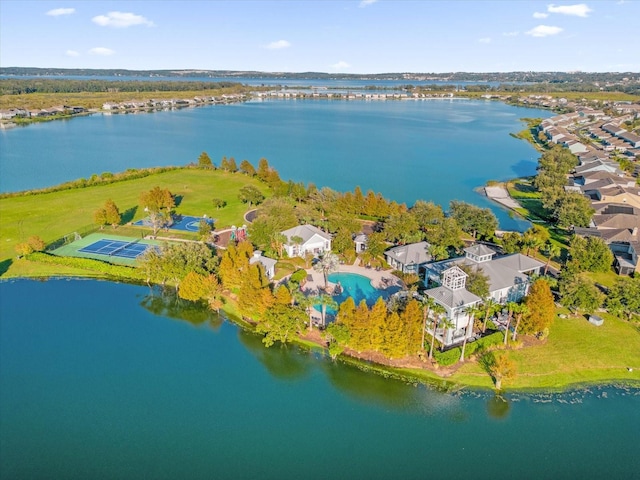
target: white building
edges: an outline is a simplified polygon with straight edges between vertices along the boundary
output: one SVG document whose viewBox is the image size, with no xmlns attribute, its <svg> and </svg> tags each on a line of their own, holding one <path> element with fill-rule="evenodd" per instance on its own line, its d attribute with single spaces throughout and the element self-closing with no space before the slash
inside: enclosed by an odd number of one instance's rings
<svg viewBox="0 0 640 480">
<path fill-rule="evenodd" d="M 332 238 L 330 234 L 324 232 L 315 226 L 309 225 L 300 225 L 281 232 L 286 238 L 285 250 L 290 258 L 296 256 L 303 257 L 308 253 L 317 256 L 331 250 L 331 242 Z"/>
</svg>

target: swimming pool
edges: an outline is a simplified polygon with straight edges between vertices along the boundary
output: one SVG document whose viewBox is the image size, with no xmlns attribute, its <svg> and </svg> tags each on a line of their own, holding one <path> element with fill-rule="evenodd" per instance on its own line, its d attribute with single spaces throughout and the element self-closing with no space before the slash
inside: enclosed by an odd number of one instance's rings
<svg viewBox="0 0 640 480">
<path fill-rule="evenodd" d="M 348 297 L 352 297 L 356 306 L 364 299 L 369 307 L 375 304 L 379 297 L 381 297 L 386 300 L 394 293 L 401 289 L 398 287 L 392 287 L 382 290 L 376 288 L 371 285 L 371 279 L 362 275 L 350 273 L 333 273 L 328 276 L 328 281 L 336 285 L 339 283 L 342 288 L 342 292 L 338 295 L 334 295 L 333 298 L 339 305 L 345 301 Z M 336 310 L 327 308 L 327 314 L 335 316 Z M 321 311 L 321 306 L 313 306 L 317 311 Z"/>
</svg>

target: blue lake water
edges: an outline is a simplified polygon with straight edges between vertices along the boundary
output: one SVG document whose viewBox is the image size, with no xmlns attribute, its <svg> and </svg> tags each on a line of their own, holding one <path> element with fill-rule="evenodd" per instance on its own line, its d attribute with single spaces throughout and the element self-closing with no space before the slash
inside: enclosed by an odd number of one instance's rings
<svg viewBox="0 0 640 480">
<path fill-rule="evenodd" d="M 43 187 L 97 173 L 122 171 L 128 168 L 164 165 L 182 165 L 196 161 L 201 151 L 207 151 L 216 164 L 224 156 L 250 160 L 255 166 L 263 156 L 277 168 L 283 178 L 326 186 L 342 191 L 351 190 L 358 184 L 364 191 L 371 189 L 397 201 L 411 205 L 418 199 L 432 200 L 446 207 L 451 200 L 461 200 L 493 208 L 504 229 L 524 229 L 528 224 L 510 218 L 507 213 L 473 190 L 492 179 L 499 180 L 534 174 L 538 155 L 531 146 L 508 135 L 522 129 L 521 117 L 549 117 L 548 111 L 515 107 L 496 102 L 459 100 L 392 101 L 274 100 L 221 106 L 211 106 L 154 113 L 99 115 L 0 131 L 0 191 L 12 191 Z"/>
<path fill-rule="evenodd" d="M 260 339 L 209 313 L 164 297 L 146 287 L 95 281 L 56 280 L 43 282 L 24 281 L 0 282 L 0 479 L 43 478 L 151 478 L 155 479 L 334 478 L 480 478 L 636 478 L 640 462 L 637 432 L 640 421 L 637 391 L 603 388 L 560 395 L 508 395 L 504 403 L 489 393 L 448 393 L 383 378 L 296 348 L 263 348 Z"/>
</svg>

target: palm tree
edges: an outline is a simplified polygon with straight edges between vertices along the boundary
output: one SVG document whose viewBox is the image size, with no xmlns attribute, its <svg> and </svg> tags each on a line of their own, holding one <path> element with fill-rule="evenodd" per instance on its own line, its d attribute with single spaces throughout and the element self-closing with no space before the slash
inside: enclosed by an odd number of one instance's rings
<svg viewBox="0 0 640 480">
<path fill-rule="evenodd" d="M 521 320 L 523 316 L 528 314 L 529 313 L 529 309 L 527 305 L 525 304 L 519 304 L 517 309 L 515 311 L 516 319 L 516 323 L 512 337 L 512 340 L 516 340 L 518 328 Z"/>
<path fill-rule="evenodd" d="M 547 275 L 548 269 L 551 261 L 553 257 L 557 257 L 561 254 L 561 249 L 558 245 L 550 243 L 547 243 L 545 249 L 548 257 L 547 260 L 544 271 L 544 275 Z"/>
<path fill-rule="evenodd" d="M 464 362 L 465 351 L 468 335 L 468 330 L 470 326 L 473 330 L 473 325 L 474 319 L 484 311 L 479 305 L 474 304 L 467 307 L 466 310 L 467 315 L 469 315 L 469 319 L 465 331 L 461 353 L 460 362 Z"/>
<path fill-rule="evenodd" d="M 338 305 L 336 301 L 329 295 L 325 294 L 321 294 L 314 298 L 314 303 L 320 304 L 321 308 L 322 318 L 322 322 L 323 328 L 326 327 L 326 309 L 329 308 L 335 309 Z"/>
<path fill-rule="evenodd" d="M 429 312 L 436 304 L 434 299 L 430 297 L 425 295 L 426 296 L 422 296 L 420 302 L 423 308 L 423 320 L 422 333 L 421 348 L 424 353 L 425 347 L 425 337 L 426 331 L 427 319 L 429 315 Z"/>
<path fill-rule="evenodd" d="M 313 322 L 311 321 L 310 314 L 310 309 L 314 303 L 313 298 L 304 294 L 301 290 L 294 290 L 292 297 L 292 302 L 294 302 L 307 313 L 307 315 L 309 318 L 309 331 L 312 331 L 313 326 Z"/>
<path fill-rule="evenodd" d="M 518 308 L 518 304 L 514 302 L 509 302 L 505 305 L 508 311 L 508 316 L 507 323 L 504 336 L 504 345 L 507 345 L 508 341 L 508 337 L 509 327 L 514 313 Z"/>
<path fill-rule="evenodd" d="M 431 306 L 431 311 L 433 315 L 432 334 L 432 339 L 430 347 L 429 357 L 430 361 L 433 357 L 433 352 L 435 341 L 435 334 L 437 326 L 440 320 L 440 317 L 446 313 L 446 309 L 440 304 L 436 303 L 432 308 Z"/>
<path fill-rule="evenodd" d="M 485 314 L 482 329 L 482 333 L 486 333 L 486 327 L 489 317 L 495 314 L 501 306 L 493 299 L 489 297 L 485 300 L 484 305 Z"/>
<path fill-rule="evenodd" d="M 444 351 L 446 336 L 448 330 L 455 327 L 456 326 L 450 318 L 446 316 L 442 316 L 440 324 L 443 329 L 442 339 L 441 346 L 441 352 L 443 352 Z"/>
<path fill-rule="evenodd" d="M 339 260 L 338 256 L 330 252 L 326 252 L 323 256 L 319 258 L 319 259 L 314 266 L 315 270 L 322 273 L 324 278 L 325 288 L 326 289 L 328 285 L 328 275 L 333 272 L 337 271 L 339 267 Z"/>
</svg>

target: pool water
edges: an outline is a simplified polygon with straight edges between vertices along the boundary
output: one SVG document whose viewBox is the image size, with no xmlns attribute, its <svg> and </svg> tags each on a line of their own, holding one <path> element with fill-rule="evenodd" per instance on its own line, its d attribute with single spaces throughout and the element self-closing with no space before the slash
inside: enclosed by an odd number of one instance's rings
<svg viewBox="0 0 640 480">
<path fill-rule="evenodd" d="M 338 284 L 342 287 L 342 291 L 339 295 L 334 295 L 333 298 L 339 306 L 343 302 L 349 297 L 352 297 L 356 306 L 364 299 L 369 307 L 373 306 L 380 296 L 386 300 L 394 293 L 398 292 L 400 288 L 396 286 L 381 290 L 373 287 L 369 278 L 361 275 L 350 273 L 333 273 L 328 276 L 329 283 Z M 327 314 L 335 316 L 336 310 L 327 308 Z M 321 308 L 318 304 L 315 309 L 321 312 Z"/>
</svg>

